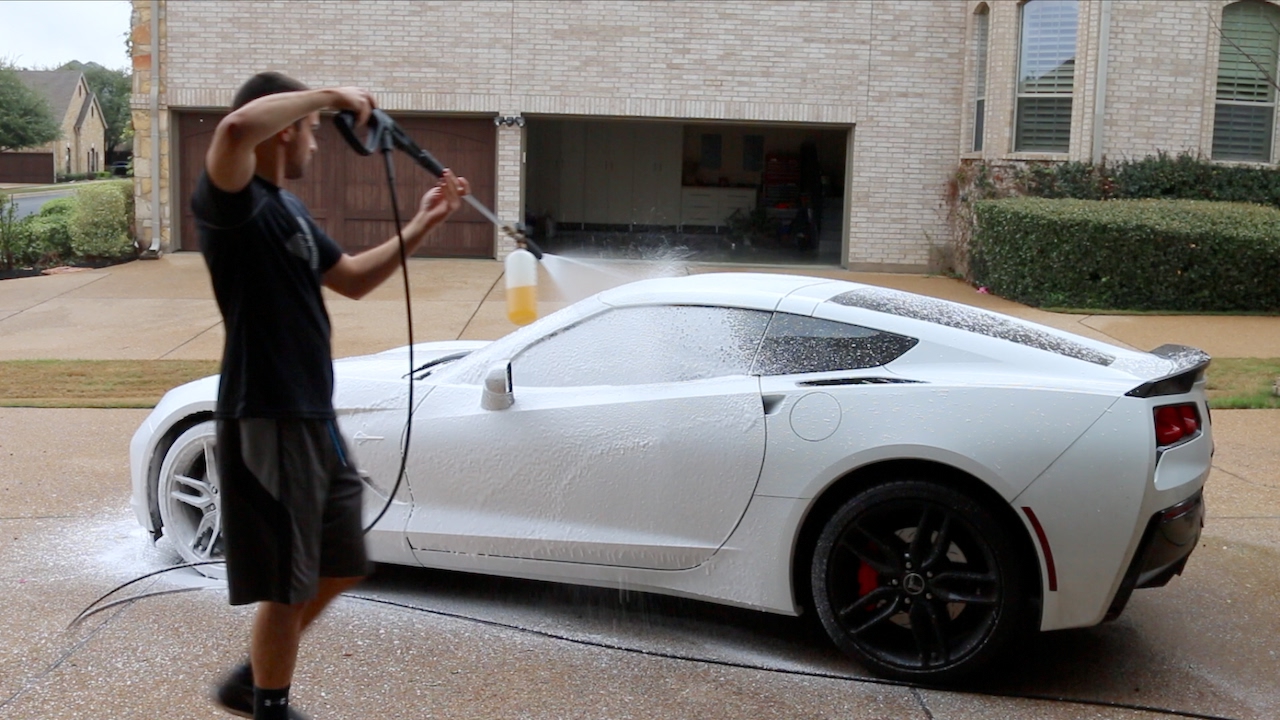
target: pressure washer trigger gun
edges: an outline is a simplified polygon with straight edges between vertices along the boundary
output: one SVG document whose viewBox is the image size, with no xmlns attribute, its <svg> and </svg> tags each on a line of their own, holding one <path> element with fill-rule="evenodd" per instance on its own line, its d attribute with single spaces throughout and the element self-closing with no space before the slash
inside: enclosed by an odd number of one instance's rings
<svg viewBox="0 0 1280 720">
<path fill-rule="evenodd" d="M 386 134 L 384 125 L 376 115 L 371 114 L 366 123 L 367 137 L 363 141 L 356 136 L 357 116 L 353 111 L 340 111 L 334 118 L 334 123 L 345 140 L 357 153 L 363 156 L 368 156 L 379 150 L 391 149 L 383 144 L 389 139 Z M 381 112 L 376 109 L 372 112 Z"/>
<path fill-rule="evenodd" d="M 418 146 L 399 126 L 393 119 L 380 109 L 373 108 L 366 123 L 367 135 L 363 141 L 357 135 L 356 115 L 350 111 L 341 111 L 335 115 L 334 122 L 340 133 L 352 148 L 359 154 L 367 156 L 376 151 L 387 151 L 393 148 L 400 149 L 416 161 L 419 165 L 438 178 L 443 176 L 444 166 L 432 155 Z"/>
</svg>

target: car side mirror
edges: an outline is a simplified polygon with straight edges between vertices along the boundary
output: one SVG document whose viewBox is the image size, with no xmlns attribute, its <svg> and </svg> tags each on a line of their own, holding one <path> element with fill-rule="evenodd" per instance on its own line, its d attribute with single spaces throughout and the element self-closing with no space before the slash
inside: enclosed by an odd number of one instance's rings
<svg viewBox="0 0 1280 720">
<path fill-rule="evenodd" d="M 492 365 L 485 378 L 481 402 L 482 408 L 486 410 L 502 410 L 511 407 L 514 402 L 510 360 Z"/>
</svg>

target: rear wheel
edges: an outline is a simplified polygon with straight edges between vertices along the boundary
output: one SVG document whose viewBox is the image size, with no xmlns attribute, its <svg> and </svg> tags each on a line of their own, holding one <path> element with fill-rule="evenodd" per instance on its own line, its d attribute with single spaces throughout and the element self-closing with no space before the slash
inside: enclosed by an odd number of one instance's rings
<svg viewBox="0 0 1280 720">
<path fill-rule="evenodd" d="M 164 530 L 185 562 L 193 562 L 222 559 L 221 497 L 214 454 L 216 429 L 214 421 L 204 421 L 183 432 L 168 449 L 161 467 L 156 496 Z M 225 577 L 224 565 L 204 565 L 195 569 L 208 576 L 219 578 Z"/>
<path fill-rule="evenodd" d="M 838 647 L 880 675 L 922 682 L 949 682 L 975 671 L 992 659 L 1018 630 L 1024 607 L 1024 586 L 1015 546 L 999 519 L 970 497 L 940 484 L 918 480 L 904 480 L 876 486 L 853 497 L 827 522 L 817 542 L 811 569 L 815 609 L 826 631 Z"/>
</svg>

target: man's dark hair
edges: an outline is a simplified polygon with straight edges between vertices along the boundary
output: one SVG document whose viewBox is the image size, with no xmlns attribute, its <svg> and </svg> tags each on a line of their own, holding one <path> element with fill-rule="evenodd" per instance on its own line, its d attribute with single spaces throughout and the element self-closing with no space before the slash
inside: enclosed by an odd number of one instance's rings
<svg viewBox="0 0 1280 720">
<path fill-rule="evenodd" d="M 306 85 L 281 73 L 275 72 L 263 72 L 255 75 L 243 84 L 236 92 L 233 102 L 233 110 L 238 109 L 252 101 L 265 96 L 279 93 L 305 90 L 309 89 Z"/>
</svg>

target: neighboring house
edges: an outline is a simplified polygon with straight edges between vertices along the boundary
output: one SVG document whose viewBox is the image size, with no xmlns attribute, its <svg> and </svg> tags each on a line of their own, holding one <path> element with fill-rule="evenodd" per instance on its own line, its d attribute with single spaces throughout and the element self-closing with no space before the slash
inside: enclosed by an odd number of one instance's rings
<svg viewBox="0 0 1280 720">
<path fill-rule="evenodd" d="M 42 146 L 3 154 L 17 157 L 0 159 L 0 181 L 52 181 L 56 175 L 96 172 L 104 169 L 105 147 L 105 122 L 96 95 L 90 90 L 82 72 L 76 71 L 37 71 L 21 70 L 16 72 L 20 80 L 46 100 L 61 130 L 60 138 Z M 21 165 L 39 170 L 39 178 L 31 180 L 6 180 L 5 168 L 15 168 Z"/>
<path fill-rule="evenodd" d="M 165 250 L 197 247 L 187 201 L 211 133 L 239 84 L 258 70 L 279 69 L 313 86 L 363 84 L 428 149 L 473 182 L 478 196 L 506 220 L 550 216 L 562 232 L 581 229 L 664 234 L 722 226 L 733 209 L 761 204 L 781 221 L 803 200 L 816 202 L 823 226 L 818 254 L 796 257 L 860 270 L 923 271 L 950 235 L 946 199 L 959 165 L 969 159 L 1017 162 L 1138 158 L 1160 151 L 1190 151 L 1219 160 L 1273 165 L 1278 159 L 1274 79 L 1280 51 L 1280 6 L 1265 0 L 858 0 L 682 0 L 549 2 L 474 0 L 433 3 L 299 1 L 287 3 L 134 1 L 133 24 L 136 193 L 140 233 Z M 345 246 L 358 249 L 392 234 L 381 163 L 353 155 L 326 125 L 314 173 L 296 189 Z M 502 257 L 513 245 L 468 209 L 425 249 L 425 254 Z M 402 199 L 428 186 L 421 172 L 401 172 Z"/>
</svg>

